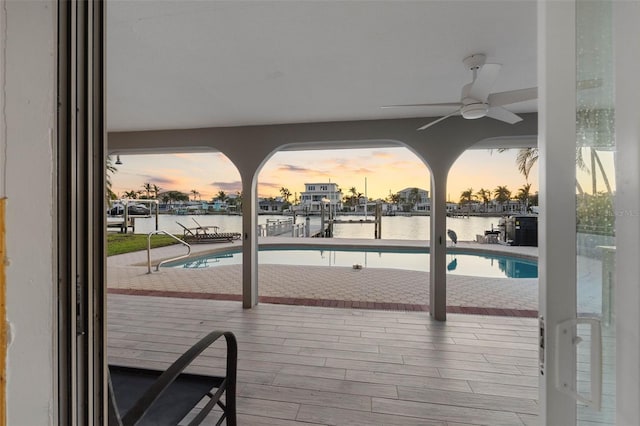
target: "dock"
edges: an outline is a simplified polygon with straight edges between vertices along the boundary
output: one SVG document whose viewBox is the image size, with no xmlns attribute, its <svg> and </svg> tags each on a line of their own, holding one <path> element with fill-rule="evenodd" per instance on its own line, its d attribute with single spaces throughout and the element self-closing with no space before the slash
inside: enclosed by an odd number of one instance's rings
<svg viewBox="0 0 640 426">
<path fill-rule="evenodd" d="M 107 217 L 107 229 L 112 228 L 118 228 L 120 233 L 127 233 L 130 227 L 132 233 L 135 233 L 135 218 L 131 217 L 128 218 L 126 226 L 125 225 L 125 217 Z"/>
</svg>

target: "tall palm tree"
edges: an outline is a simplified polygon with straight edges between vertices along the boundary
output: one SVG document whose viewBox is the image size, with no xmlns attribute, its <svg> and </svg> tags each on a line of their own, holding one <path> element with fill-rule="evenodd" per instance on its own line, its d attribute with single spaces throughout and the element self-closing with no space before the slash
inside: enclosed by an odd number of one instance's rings
<svg viewBox="0 0 640 426">
<path fill-rule="evenodd" d="M 510 200 L 511 196 L 511 191 L 506 187 L 508 186 L 498 186 L 493 190 L 495 200 L 500 203 L 501 207 L 504 212 L 504 203 Z"/>
<path fill-rule="evenodd" d="M 518 170 L 525 178 L 528 182 L 529 175 L 532 168 L 537 162 L 539 157 L 538 148 L 536 147 L 528 147 L 519 149 L 516 157 L 516 163 Z M 501 153 L 509 150 L 509 148 L 499 148 L 497 151 Z"/>
<path fill-rule="evenodd" d="M 113 174 L 117 171 L 117 167 L 115 165 L 113 161 L 112 156 L 107 156 L 106 161 L 106 179 L 105 177 L 106 185 L 106 192 L 107 200 L 112 200 L 117 199 L 117 195 L 113 192 L 112 187 L 112 178 Z"/>
<path fill-rule="evenodd" d="M 468 188 L 468 189 L 462 192 L 460 198 L 460 203 L 463 204 L 470 204 L 476 197 L 472 188 Z"/>
<path fill-rule="evenodd" d="M 154 194 L 154 198 L 158 199 L 159 190 L 160 192 L 161 188 L 155 184 L 153 184 L 153 190 L 152 190 Z"/>
<path fill-rule="evenodd" d="M 131 190 L 129 191 L 125 191 L 124 194 L 125 198 L 136 199 L 137 199 L 139 194 L 140 194 L 140 191 L 135 190 Z"/>
<path fill-rule="evenodd" d="M 346 202 L 347 200 L 349 204 L 353 207 L 354 207 L 358 204 L 359 200 L 363 195 L 363 194 L 358 192 L 356 188 L 357 187 L 351 187 L 349 190 L 350 196 L 344 196 Z"/>
<path fill-rule="evenodd" d="M 290 191 L 286 188 L 285 187 L 281 187 L 280 190 L 280 192 L 284 200 L 284 201 L 288 203 L 291 196 L 292 195 Z"/>
<path fill-rule="evenodd" d="M 460 204 L 468 206 L 467 207 L 468 213 L 470 213 L 471 207 L 471 202 L 475 199 L 477 198 L 472 188 L 468 188 L 468 189 L 462 192 L 460 198 Z"/>
<path fill-rule="evenodd" d="M 476 192 L 477 197 L 482 200 L 484 206 L 484 210 L 485 214 L 487 212 L 488 204 L 491 199 L 491 191 L 487 189 L 482 188 Z"/>
<path fill-rule="evenodd" d="M 520 173 L 524 175 L 526 180 L 528 181 L 529 174 L 532 168 L 537 162 L 539 158 L 539 153 L 538 148 L 520 148 L 516 157 L 516 164 Z M 596 166 L 600 171 L 603 181 L 608 193 L 612 194 L 612 189 L 606 172 L 595 147 L 589 147 L 591 163 L 592 185 L 592 193 L 597 194 L 596 181 Z M 586 171 L 587 167 L 583 157 L 583 147 L 579 146 L 576 149 L 576 164 L 579 169 Z M 576 186 L 579 193 L 582 194 L 584 190 L 576 180 Z M 501 148 L 497 152 L 504 152 L 509 148 Z"/>
<path fill-rule="evenodd" d="M 143 189 L 146 191 L 146 198 L 149 199 L 150 197 L 150 195 L 153 189 L 153 187 L 151 183 L 147 182 L 142 185 Z"/>
<path fill-rule="evenodd" d="M 519 188 L 518 190 L 518 194 L 517 192 L 516 198 L 524 204 L 525 208 L 525 212 L 528 211 L 529 206 L 529 202 L 531 195 L 530 188 L 531 190 L 531 185 L 532 184 L 528 183 Z"/>
<path fill-rule="evenodd" d="M 196 197 L 200 195 L 200 194 L 196 189 L 192 189 L 190 192 L 193 196 L 193 201 L 196 201 Z"/>
</svg>

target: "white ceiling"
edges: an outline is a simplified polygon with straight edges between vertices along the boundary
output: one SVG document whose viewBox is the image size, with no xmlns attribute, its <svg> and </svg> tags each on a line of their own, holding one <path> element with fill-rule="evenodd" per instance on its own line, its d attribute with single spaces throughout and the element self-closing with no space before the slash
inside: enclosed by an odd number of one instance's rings
<svg viewBox="0 0 640 426">
<path fill-rule="evenodd" d="M 107 116 L 109 131 L 168 129 L 413 117 L 432 117 L 451 112 L 451 108 L 380 109 L 380 105 L 409 103 L 458 102 L 462 85 L 471 81 L 471 72 L 463 68 L 462 59 L 470 54 L 485 53 L 488 61 L 504 65 L 493 92 L 536 86 L 536 0 L 472 1 L 241 1 L 116 1 L 108 2 L 107 33 Z M 537 104 L 533 101 L 509 106 L 513 112 L 535 112 Z"/>
</svg>

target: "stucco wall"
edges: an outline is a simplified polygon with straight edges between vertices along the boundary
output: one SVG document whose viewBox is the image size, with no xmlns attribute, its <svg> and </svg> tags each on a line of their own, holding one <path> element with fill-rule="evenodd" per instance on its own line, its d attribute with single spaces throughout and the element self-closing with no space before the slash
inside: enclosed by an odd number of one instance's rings
<svg viewBox="0 0 640 426">
<path fill-rule="evenodd" d="M 7 363 L 7 425 L 28 426 L 53 424 L 55 416 L 54 367 L 54 264 L 54 149 L 52 143 L 55 127 L 56 6 L 52 1 L 10 1 L 1 3 L 0 45 L 4 47 L 1 73 L 4 79 L 0 121 L 3 127 L 0 133 L 1 172 L 4 185 L 2 189 L 7 199 L 6 227 L 7 231 L 7 316 L 11 332 Z"/>
</svg>

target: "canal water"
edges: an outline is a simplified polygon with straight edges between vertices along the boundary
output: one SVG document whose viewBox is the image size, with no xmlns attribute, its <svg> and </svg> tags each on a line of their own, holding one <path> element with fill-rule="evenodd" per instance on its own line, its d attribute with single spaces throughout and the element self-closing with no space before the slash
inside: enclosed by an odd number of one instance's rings
<svg viewBox="0 0 640 426">
<path fill-rule="evenodd" d="M 182 234 L 183 230 L 178 223 L 182 224 L 187 227 L 206 226 L 219 226 L 219 232 L 242 232 L 242 217 L 234 215 L 163 215 L 158 218 L 158 228 L 174 234 Z M 382 216 L 382 239 L 419 240 L 430 240 L 430 216 Z M 484 231 L 497 228 L 499 217 L 475 217 L 447 217 L 447 228 L 455 231 L 459 241 L 475 241 L 477 234 L 484 235 Z M 334 238 L 357 238 L 374 239 L 374 224 L 355 222 L 361 217 L 355 216 L 344 216 L 338 218 L 346 220 L 353 219 L 354 223 L 336 224 L 334 230 Z M 155 217 L 149 218 L 135 218 L 136 233 L 144 234 L 155 230 Z M 287 219 L 287 216 L 275 215 L 258 215 L 258 224 L 266 224 L 268 220 Z M 319 228 L 320 220 L 319 216 L 311 216 L 311 223 Z M 304 217 L 297 217 L 297 221 L 304 221 Z"/>
</svg>

